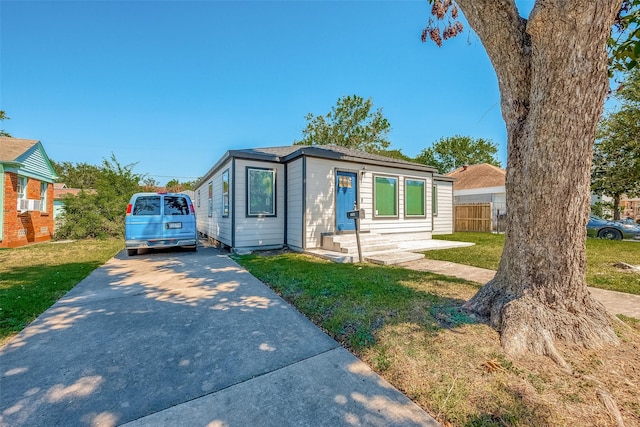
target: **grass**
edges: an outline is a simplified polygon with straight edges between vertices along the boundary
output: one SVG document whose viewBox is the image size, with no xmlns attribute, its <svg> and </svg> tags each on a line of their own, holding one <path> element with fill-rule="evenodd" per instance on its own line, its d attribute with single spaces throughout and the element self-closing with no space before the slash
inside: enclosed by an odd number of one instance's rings
<svg viewBox="0 0 640 427">
<path fill-rule="evenodd" d="M 0 332 L 0 345 L 21 330 L 96 268 L 104 263 L 124 247 L 123 242 L 119 240 L 86 240 L 66 243 L 45 243 L 18 248 L 0 250 Z"/>
<path fill-rule="evenodd" d="M 589 286 L 604 289 L 640 295 L 640 275 L 613 267 L 614 264 L 621 261 L 633 265 L 640 265 L 640 243 L 623 241 L 617 241 L 589 238 L 586 245 L 587 253 L 587 282 Z M 464 232 L 459 232 L 451 235 L 434 236 L 434 239 L 473 242 L 476 246 L 460 248 L 425 252 L 425 256 L 431 259 L 449 261 L 488 269 L 497 270 L 504 242 L 504 235 L 488 233 Z"/>
<path fill-rule="evenodd" d="M 268 256 L 248 255 L 235 257 L 236 261 L 273 289 L 324 330 L 446 426 L 616 425 L 597 397 L 597 384 L 563 373 L 548 357 L 513 358 L 503 353 L 497 332 L 460 309 L 461 304 L 478 290 L 477 284 L 447 277 L 395 267 L 351 264 L 337 264 L 300 254 L 282 253 Z M 619 325 L 620 346 L 599 352 L 562 347 L 563 354 L 576 370 L 596 378 L 612 393 L 628 425 L 640 425 L 640 406 L 637 401 L 640 379 L 639 324 L 623 319 L 628 326 Z"/>
<path fill-rule="evenodd" d="M 300 311 L 446 426 L 518 426 L 541 425 L 567 426 L 582 425 L 606 426 L 616 424 L 598 398 L 599 387 L 604 387 L 612 393 L 627 426 L 640 425 L 640 406 L 638 398 L 640 380 L 640 321 L 622 316 L 616 330 L 621 345 L 596 351 L 560 346 L 563 356 L 582 377 L 566 374 L 548 358 L 535 356 L 512 358 L 502 352 L 497 332 L 461 310 L 460 306 L 478 290 L 478 284 L 444 276 L 394 267 L 351 264 L 336 264 L 299 254 L 282 253 L 271 256 L 248 255 L 234 258 L 254 275 L 270 286 Z M 30 322 L 96 268 L 123 248 L 121 240 L 42 244 L 0 251 L 0 345 Z M 497 268 L 503 237 L 487 234 L 461 233 L 443 238 L 467 240 L 471 237 L 478 243 L 476 247 L 428 253 L 456 252 L 455 261 L 474 265 L 480 259 L 485 259 L 484 268 Z M 606 270 L 610 262 L 629 252 L 625 242 L 588 241 L 589 267 L 606 271 L 597 277 L 609 283 L 616 281 Z M 636 254 L 623 261 L 640 264 Z"/>
</svg>

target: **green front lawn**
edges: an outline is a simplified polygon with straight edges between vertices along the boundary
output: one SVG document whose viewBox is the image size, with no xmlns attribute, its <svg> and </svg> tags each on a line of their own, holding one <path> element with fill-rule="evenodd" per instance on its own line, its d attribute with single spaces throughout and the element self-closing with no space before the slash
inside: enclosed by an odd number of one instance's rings
<svg viewBox="0 0 640 427">
<path fill-rule="evenodd" d="M 20 331 L 96 268 L 104 263 L 124 247 L 122 240 L 86 240 L 66 243 L 44 243 L 17 248 L 0 250 L 0 332 L 0 345 L 14 334 Z"/>
<path fill-rule="evenodd" d="M 618 262 L 623 262 L 633 265 L 640 265 L 640 243 L 624 241 L 614 241 L 591 238 L 587 238 L 587 281 L 589 286 L 604 289 L 640 295 L 640 275 L 627 272 L 612 266 Z M 433 236 L 434 239 L 471 242 L 476 246 L 460 248 L 425 252 L 425 256 L 430 259 L 454 262 L 484 268 L 496 270 L 501 256 L 504 242 L 504 235 L 499 234 L 472 232 L 460 232 L 450 235 Z"/>
<path fill-rule="evenodd" d="M 511 357 L 502 351 L 498 333 L 459 308 L 461 304 L 475 294 L 480 285 L 454 278 L 397 267 L 366 264 L 339 264 L 300 254 L 284 253 L 270 256 L 255 255 L 235 256 L 235 260 L 268 285 L 316 324 L 446 426 L 479 426 L 612 425 L 611 417 L 598 399 L 596 385 L 562 371 L 551 359 L 543 357 Z M 623 340 L 615 352 L 605 349 L 601 352 L 566 349 L 564 356 L 582 373 L 606 383 L 627 420 L 640 419 L 636 386 L 640 377 L 638 370 L 620 369 L 621 365 L 635 367 L 638 341 L 636 325 L 629 323 L 631 328 L 619 331 Z"/>
</svg>

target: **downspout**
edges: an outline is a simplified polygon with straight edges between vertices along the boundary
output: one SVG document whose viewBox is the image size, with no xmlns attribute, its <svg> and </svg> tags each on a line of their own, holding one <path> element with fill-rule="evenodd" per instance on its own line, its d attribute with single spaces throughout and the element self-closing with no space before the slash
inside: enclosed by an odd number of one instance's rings
<svg viewBox="0 0 640 427">
<path fill-rule="evenodd" d="M 307 173 L 306 169 L 307 167 L 306 156 L 303 156 L 302 159 L 302 249 L 305 250 L 307 249 L 306 234 L 306 191 Z"/>
<path fill-rule="evenodd" d="M 288 165 L 286 162 L 284 165 L 284 222 L 284 234 L 283 245 L 287 247 L 288 241 L 288 227 L 287 229 L 288 223 Z"/>
<path fill-rule="evenodd" d="M 233 177 L 231 189 L 232 204 L 231 223 L 232 230 L 231 231 L 231 243 L 232 251 L 235 247 L 235 232 L 236 196 L 236 160 L 234 156 L 232 159 L 231 172 L 231 176 Z"/>
</svg>

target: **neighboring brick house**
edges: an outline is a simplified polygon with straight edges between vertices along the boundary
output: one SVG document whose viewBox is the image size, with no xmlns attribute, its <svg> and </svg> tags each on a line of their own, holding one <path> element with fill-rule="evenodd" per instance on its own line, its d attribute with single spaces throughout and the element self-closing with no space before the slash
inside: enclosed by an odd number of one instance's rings
<svg viewBox="0 0 640 427">
<path fill-rule="evenodd" d="M 0 220 L 2 224 L 0 231 L 0 248 L 9 248 L 21 246 L 31 243 L 51 240 L 54 230 L 54 210 L 53 183 L 56 177 L 53 167 L 40 141 L 6 137 L 0 137 Z"/>
<path fill-rule="evenodd" d="M 640 198 L 629 198 L 626 196 L 622 196 L 620 200 L 620 205 L 623 210 L 620 218 L 630 218 L 635 221 L 640 222 Z"/>
</svg>

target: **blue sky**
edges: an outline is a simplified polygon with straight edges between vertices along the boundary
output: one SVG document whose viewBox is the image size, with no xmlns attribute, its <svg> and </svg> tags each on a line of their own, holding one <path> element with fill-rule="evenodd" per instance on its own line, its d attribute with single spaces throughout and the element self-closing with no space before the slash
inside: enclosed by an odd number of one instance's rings
<svg viewBox="0 0 640 427">
<path fill-rule="evenodd" d="M 161 183 L 175 177 L 182 181 L 202 176 L 228 149 L 289 145 L 301 136 L 306 113 L 326 114 L 340 97 L 353 94 L 372 99 L 390 121 L 392 146 L 413 157 L 440 138 L 458 134 L 490 139 L 499 144 L 499 160 L 506 163 L 506 130 L 501 116 L 496 76 L 478 37 L 468 31 L 440 48 L 420 41 L 420 35 L 430 15 L 428 1 L 179 1 L 0 1 L 0 107 L 11 119 L 3 122 L 1 127 L 16 137 L 41 140 L 52 160 L 98 164 L 113 152 L 121 164 L 138 163 L 133 171 L 150 175 Z"/>
</svg>

